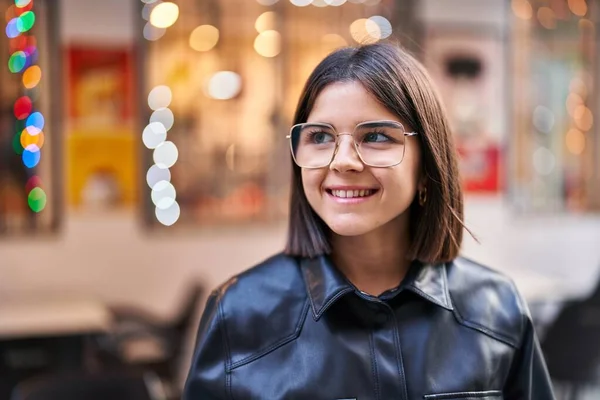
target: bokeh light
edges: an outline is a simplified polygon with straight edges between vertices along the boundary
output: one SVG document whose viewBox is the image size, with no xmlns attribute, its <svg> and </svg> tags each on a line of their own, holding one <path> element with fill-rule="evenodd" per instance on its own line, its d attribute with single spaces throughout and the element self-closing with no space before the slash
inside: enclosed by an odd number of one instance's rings
<svg viewBox="0 0 600 400">
<path fill-rule="evenodd" d="M 152 9 L 149 20 L 152 25 L 158 28 L 167 28 L 173 25 L 177 20 L 179 16 L 179 7 L 175 3 L 169 2 L 165 2 L 157 5 Z"/>
<path fill-rule="evenodd" d="M 159 181 L 166 181 L 170 182 L 171 178 L 171 174 L 169 169 L 164 169 L 160 168 L 156 165 L 152 165 L 147 172 L 146 177 L 146 181 L 148 185 L 152 189 Z"/>
<path fill-rule="evenodd" d="M 535 108 L 533 115 L 533 124 L 537 130 L 543 133 L 550 133 L 554 126 L 555 121 L 555 117 L 553 112 L 549 108 L 540 105 Z"/>
<path fill-rule="evenodd" d="M 574 116 L 575 109 L 579 106 L 584 104 L 584 101 L 580 95 L 576 93 L 570 93 L 567 98 L 566 103 L 566 107 L 568 112 L 570 116 Z"/>
<path fill-rule="evenodd" d="M 42 187 L 43 183 L 40 177 L 36 175 L 35 175 L 28 179 L 28 180 L 25 186 L 25 189 L 27 193 L 31 192 L 34 188 L 38 187 Z"/>
<path fill-rule="evenodd" d="M 532 6 L 530 2 L 526 0 L 511 0 L 511 7 L 513 12 L 518 18 L 522 19 L 527 20 L 531 19 L 533 14 L 533 10 Z"/>
<path fill-rule="evenodd" d="M 167 29 L 163 28 L 158 28 L 154 26 L 148 22 L 143 29 L 143 35 L 145 39 L 151 41 L 155 41 L 161 38 L 165 35 Z"/>
<path fill-rule="evenodd" d="M 17 51 L 11 55 L 8 62 L 9 70 L 13 73 L 20 73 L 24 68 L 26 64 L 27 60 L 27 54 L 23 51 Z"/>
<path fill-rule="evenodd" d="M 575 155 L 579 155 L 583 154 L 586 145 L 586 141 L 585 134 L 578 129 L 572 128 L 567 133 L 565 138 L 566 146 L 569 152 Z"/>
<path fill-rule="evenodd" d="M 14 38 L 18 37 L 21 33 L 18 28 L 18 18 L 13 18 L 13 19 L 9 21 L 6 27 L 5 31 L 8 38 Z"/>
<path fill-rule="evenodd" d="M 590 109 L 584 105 L 580 105 L 575 108 L 573 118 L 577 127 L 578 128 L 583 131 L 587 131 L 591 129 L 593 125 L 593 115 Z"/>
<path fill-rule="evenodd" d="M 549 7 L 540 7 L 537 12 L 537 17 L 540 23 L 544 28 L 548 29 L 552 29 L 556 28 L 556 16 L 553 10 Z"/>
<path fill-rule="evenodd" d="M 299 7 L 303 7 L 307 6 L 311 4 L 312 0 L 290 0 L 291 4 L 292 4 Z"/>
<path fill-rule="evenodd" d="M 268 30 L 272 30 L 276 29 L 277 15 L 274 11 L 268 11 L 263 13 L 256 19 L 255 24 L 255 28 L 259 34 Z"/>
<path fill-rule="evenodd" d="M 369 34 L 375 38 L 380 39 L 384 39 L 389 37 L 392 33 L 392 26 L 389 20 L 382 16 L 376 15 L 378 16 L 371 16 L 368 20 L 376 24 L 379 29 L 375 29 L 373 25 L 369 23 L 366 23 L 366 27 L 369 32 Z M 371 29 L 371 31 L 368 30 Z"/>
<path fill-rule="evenodd" d="M 13 137 L 12 144 L 13 151 L 18 155 L 22 155 L 24 149 L 21 143 L 21 137 L 22 133 L 21 132 L 17 132 Z"/>
<path fill-rule="evenodd" d="M 34 112 L 27 118 L 26 125 L 27 130 L 31 135 L 35 135 L 40 133 L 44 129 L 45 121 L 43 115 L 39 112 Z"/>
<path fill-rule="evenodd" d="M 154 162 L 159 168 L 163 169 L 172 167 L 176 162 L 178 158 L 178 150 L 174 143 L 169 141 L 166 141 L 155 148 L 153 155 Z"/>
<path fill-rule="evenodd" d="M 8 7 L 5 12 L 5 19 L 6 23 L 9 23 L 10 21 L 18 16 L 16 11 L 17 9 L 18 8 L 14 5 L 12 5 Z"/>
<path fill-rule="evenodd" d="M 32 0 L 15 0 L 15 5 L 20 8 L 22 8 L 28 6 L 32 3 Z"/>
<path fill-rule="evenodd" d="M 32 112 L 33 106 L 31 99 L 27 96 L 22 96 L 15 102 L 14 107 L 14 113 L 15 117 L 19 120 L 23 120 L 27 118 Z"/>
<path fill-rule="evenodd" d="M 221 71 L 216 73 L 209 79 L 207 87 L 207 95 L 213 99 L 224 100 L 232 99 L 240 93 L 242 85 L 242 80 L 240 75 L 231 71 Z"/>
<path fill-rule="evenodd" d="M 569 91 L 581 96 L 581 99 L 585 100 L 587 96 L 587 88 L 584 82 L 581 78 L 577 77 L 576 77 L 571 80 L 571 81 L 569 85 Z"/>
<path fill-rule="evenodd" d="M 189 44 L 192 49 L 203 52 L 208 51 L 214 48 L 217 44 L 219 40 L 219 30 L 215 27 L 211 25 L 202 25 L 195 28 L 192 32 L 189 39 Z"/>
<path fill-rule="evenodd" d="M 277 56 L 281 51 L 281 37 L 280 33 L 274 30 L 268 30 L 263 32 L 258 35 L 254 42 L 254 48 L 257 53 L 262 56 L 269 58 Z"/>
<path fill-rule="evenodd" d="M 180 210 L 179 204 L 175 201 L 168 209 L 164 209 L 156 208 L 155 213 L 157 220 L 162 224 L 166 226 L 170 226 L 177 222 L 180 216 L 181 211 Z"/>
<path fill-rule="evenodd" d="M 174 124 L 174 115 L 172 111 L 168 108 L 161 108 L 153 112 L 150 118 L 150 122 L 157 122 L 162 124 L 168 132 L 173 126 Z"/>
<path fill-rule="evenodd" d="M 170 208 L 176 200 L 176 191 L 173 185 L 169 181 L 163 180 L 157 183 L 152 187 L 151 196 L 152 201 L 156 208 L 162 209 L 164 210 Z"/>
<path fill-rule="evenodd" d="M 27 130 L 23 130 L 20 136 L 20 140 L 21 146 L 25 149 L 31 146 L 36 146 L 34 147 L 41 150 L 44 144 L 45 140 L 45 136 L 43 131 L 36 135 L 31 135 Z"/>
<path fill-rule="evenodd" d="M 24 12 L 31 11 L 33 7 L 33 1 L 28 1 L 27 3 L 22 6 L 17 6 L 16 3 L 14 7 L 15 15 L 18 16 L 19 16 L 23 14 Z"/>
<path fill-rule="evenodd" d="M 357 43 L 364 44 L 369 44 L 377 42 L 381 37 L 381 32 L 379 26 L 373 21 L 369 19 L 361 18 L 353 22 L 350 27 L 350 33 L 352 37 Z"/>
<path fill-rule="evenodd" d="M 43 189 L 39 187 L 35 187 L 29 192 L 28 199 L 28 203 L 31 210 L 37 213 L 41 212 L 45 207 L 47 202 L 47 198 L 46 194 Z"/>
<path fill-rule="evenodd" d="M 17 27 L 19 31 L 19 32 L 23 33 L 28 31 L 34 26 L 35 22 L 35 13 L 32 11 L 28 11 L 24 13 L 19 17 L 18 16 Z"/>
<path fill-rule="evenodd" d="M 22 81 L 25 88 L 31 89 L 37 86 L 41 80 L 42 76 L 42 72 L 40 66 L 34 65 L 26 69 L 23 74 Z"/>
<path fill-rule="evenodd" d="M 165 108 L 169 106 L 172 100 L 172 91 L 168 86 L 164 85 L 160 85 L 153 88 L 150 92 L 148 98 L 148 103 L 149 107 L 153 110 L 157 110 L 161 108 Z"/>
<path fill-rule="evenodd" d="M 28 168 L 32 168 L 36 167 L 39 163 L 41 158 L 41 153 L 39 149 L 36 145 L 32 145 L 24 149 L 22 156 L 22 160 L 24 165 Z"/>
<path fill-rule="evenodd" d="M 165 141 L 167 137 L 167 131 L 163 124 L 158 122 L 152 122 L 145 127 L 142 135 L 142 139 L 145 146 L 149 149 L 154 149 Z"/>
<path fill-rule="evenodd" d="M 313 6 L 321 8 L 329 6 L 328 5 L 328 3 L 324 0 L 312 0 L 312 3 L 311 3 Z"/>
<path fill-rule="evenodd" d="M 588 10 L 587 4 L 585 0 L 568 0 L 568 6 L 572 13 L 578 16 L 582 17 L 586 15 Z"/>
<path fill-rule="evenodd" d="M 340 6 L 346 3 L 346 0 L 324 0 L 328 5 L 336 7 L 336 6 Z"/>
<path fill-rule="evenodd" d="M 553 153 L 548 149 L 544 147 L 540 147 L 536 149 L 533 155 L 533 164 L 534 168 L 538 174 L 543 175 L 547 175 L 551 174 L 555 167 L 556 163 L 556 159 Z"/>
</svg>

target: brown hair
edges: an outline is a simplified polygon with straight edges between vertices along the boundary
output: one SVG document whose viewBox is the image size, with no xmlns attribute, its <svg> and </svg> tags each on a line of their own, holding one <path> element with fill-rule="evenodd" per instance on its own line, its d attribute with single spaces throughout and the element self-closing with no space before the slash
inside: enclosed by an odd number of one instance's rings
<svg viewBox="0 0 600 400">
<path fill-rule="evenodd" d="M 294 124 L 306 122 L 317 97 L 326 86 L 338 82 L 358 82 L 390 111 L 394 113 L 412 129 L 417 130 L 422 152 L 422 168 L 426 177 L 427 201 L 422 207 L 415 200 L 410 207 L 410 228 L 411 243 L 407 258 L 433 263 L 452 260 L 458 255 L 462 241 L 463 219 L 463 198 L 453 138 L 442 104 L 430 78 L 422 65 L 412 56 L 398 46 L 388 43 L 378 43 L 351 48 L 343 48 L 328 55 L 312 72 L 301 94 L 294 118 Z M 311 257 L 332 252 L 329 240 L 330 231 L 324 222 L 312 209 L 303 190 L 300 167 L 293 163 L 289 225 L 286 253 L 294 256 Z"/>
</svg>

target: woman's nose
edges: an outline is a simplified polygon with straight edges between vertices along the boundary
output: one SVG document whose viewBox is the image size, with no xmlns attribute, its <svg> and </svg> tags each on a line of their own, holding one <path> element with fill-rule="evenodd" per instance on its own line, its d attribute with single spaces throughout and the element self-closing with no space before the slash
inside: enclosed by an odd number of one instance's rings
<svg viewBox="0 0 600 400">
<path fill-rule="evenodd" d="M 338 138 L 338 142 L 334 156 L 334 157 L 330 165 L 330 169 L 340 172 L 357 171 L 361 171 L 365 168 L 359 156 L 352 135 L 346 134 L 341 134 Z"/>
</svg>

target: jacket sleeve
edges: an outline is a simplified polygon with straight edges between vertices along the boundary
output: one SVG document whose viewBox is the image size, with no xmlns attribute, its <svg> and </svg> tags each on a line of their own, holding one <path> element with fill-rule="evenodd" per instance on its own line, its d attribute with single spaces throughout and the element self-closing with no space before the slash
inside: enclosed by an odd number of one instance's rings
<svg viewBox="0 0 600 400">
<path fill-rule="evenodd" d="M 504 400 L 555 400 L 552 385 L 536 334 L 528 311 L 524 317 L 524 325 L 525 327 L 520 347 L 516 352 L 509 376 L 504 388 Z"/>
<path fill-rule="evenodd" d="M 183 400 L 222 400 L 229 399 L 228 393 L 226 368 L 227 356 L 227 350 L 223 330 L 219 301 L 221 297 L 219 291 L 215 290 L 211 294 L 208 299 L 200 323 L 193 358 L 183 391 Z"/>
</svg>

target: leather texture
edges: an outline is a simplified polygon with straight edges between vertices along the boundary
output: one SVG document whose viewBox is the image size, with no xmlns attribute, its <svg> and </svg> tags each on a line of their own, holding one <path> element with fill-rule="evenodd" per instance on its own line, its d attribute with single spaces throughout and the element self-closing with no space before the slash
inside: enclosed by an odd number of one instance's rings
<svg viewBox="0 0 600 400">
<path fill-rule="evenodd" d="M 499 273 L 463 258 L 435 266 L 414 261 L 401 285 L 376 297 L 363 293 L 350 283 L 326 256 L 308 259 L 278 254 L 229 280 L 211 293 L 201 320 L 191 367 L 184 388 L 183 400 L 251 399 L 270 400 L 337 400 L 341 399 L 374 400 L 458 399 L 497 400 L 554 400 L 552 387 L 527 308 L 511 280 Z"/>
</svg>

